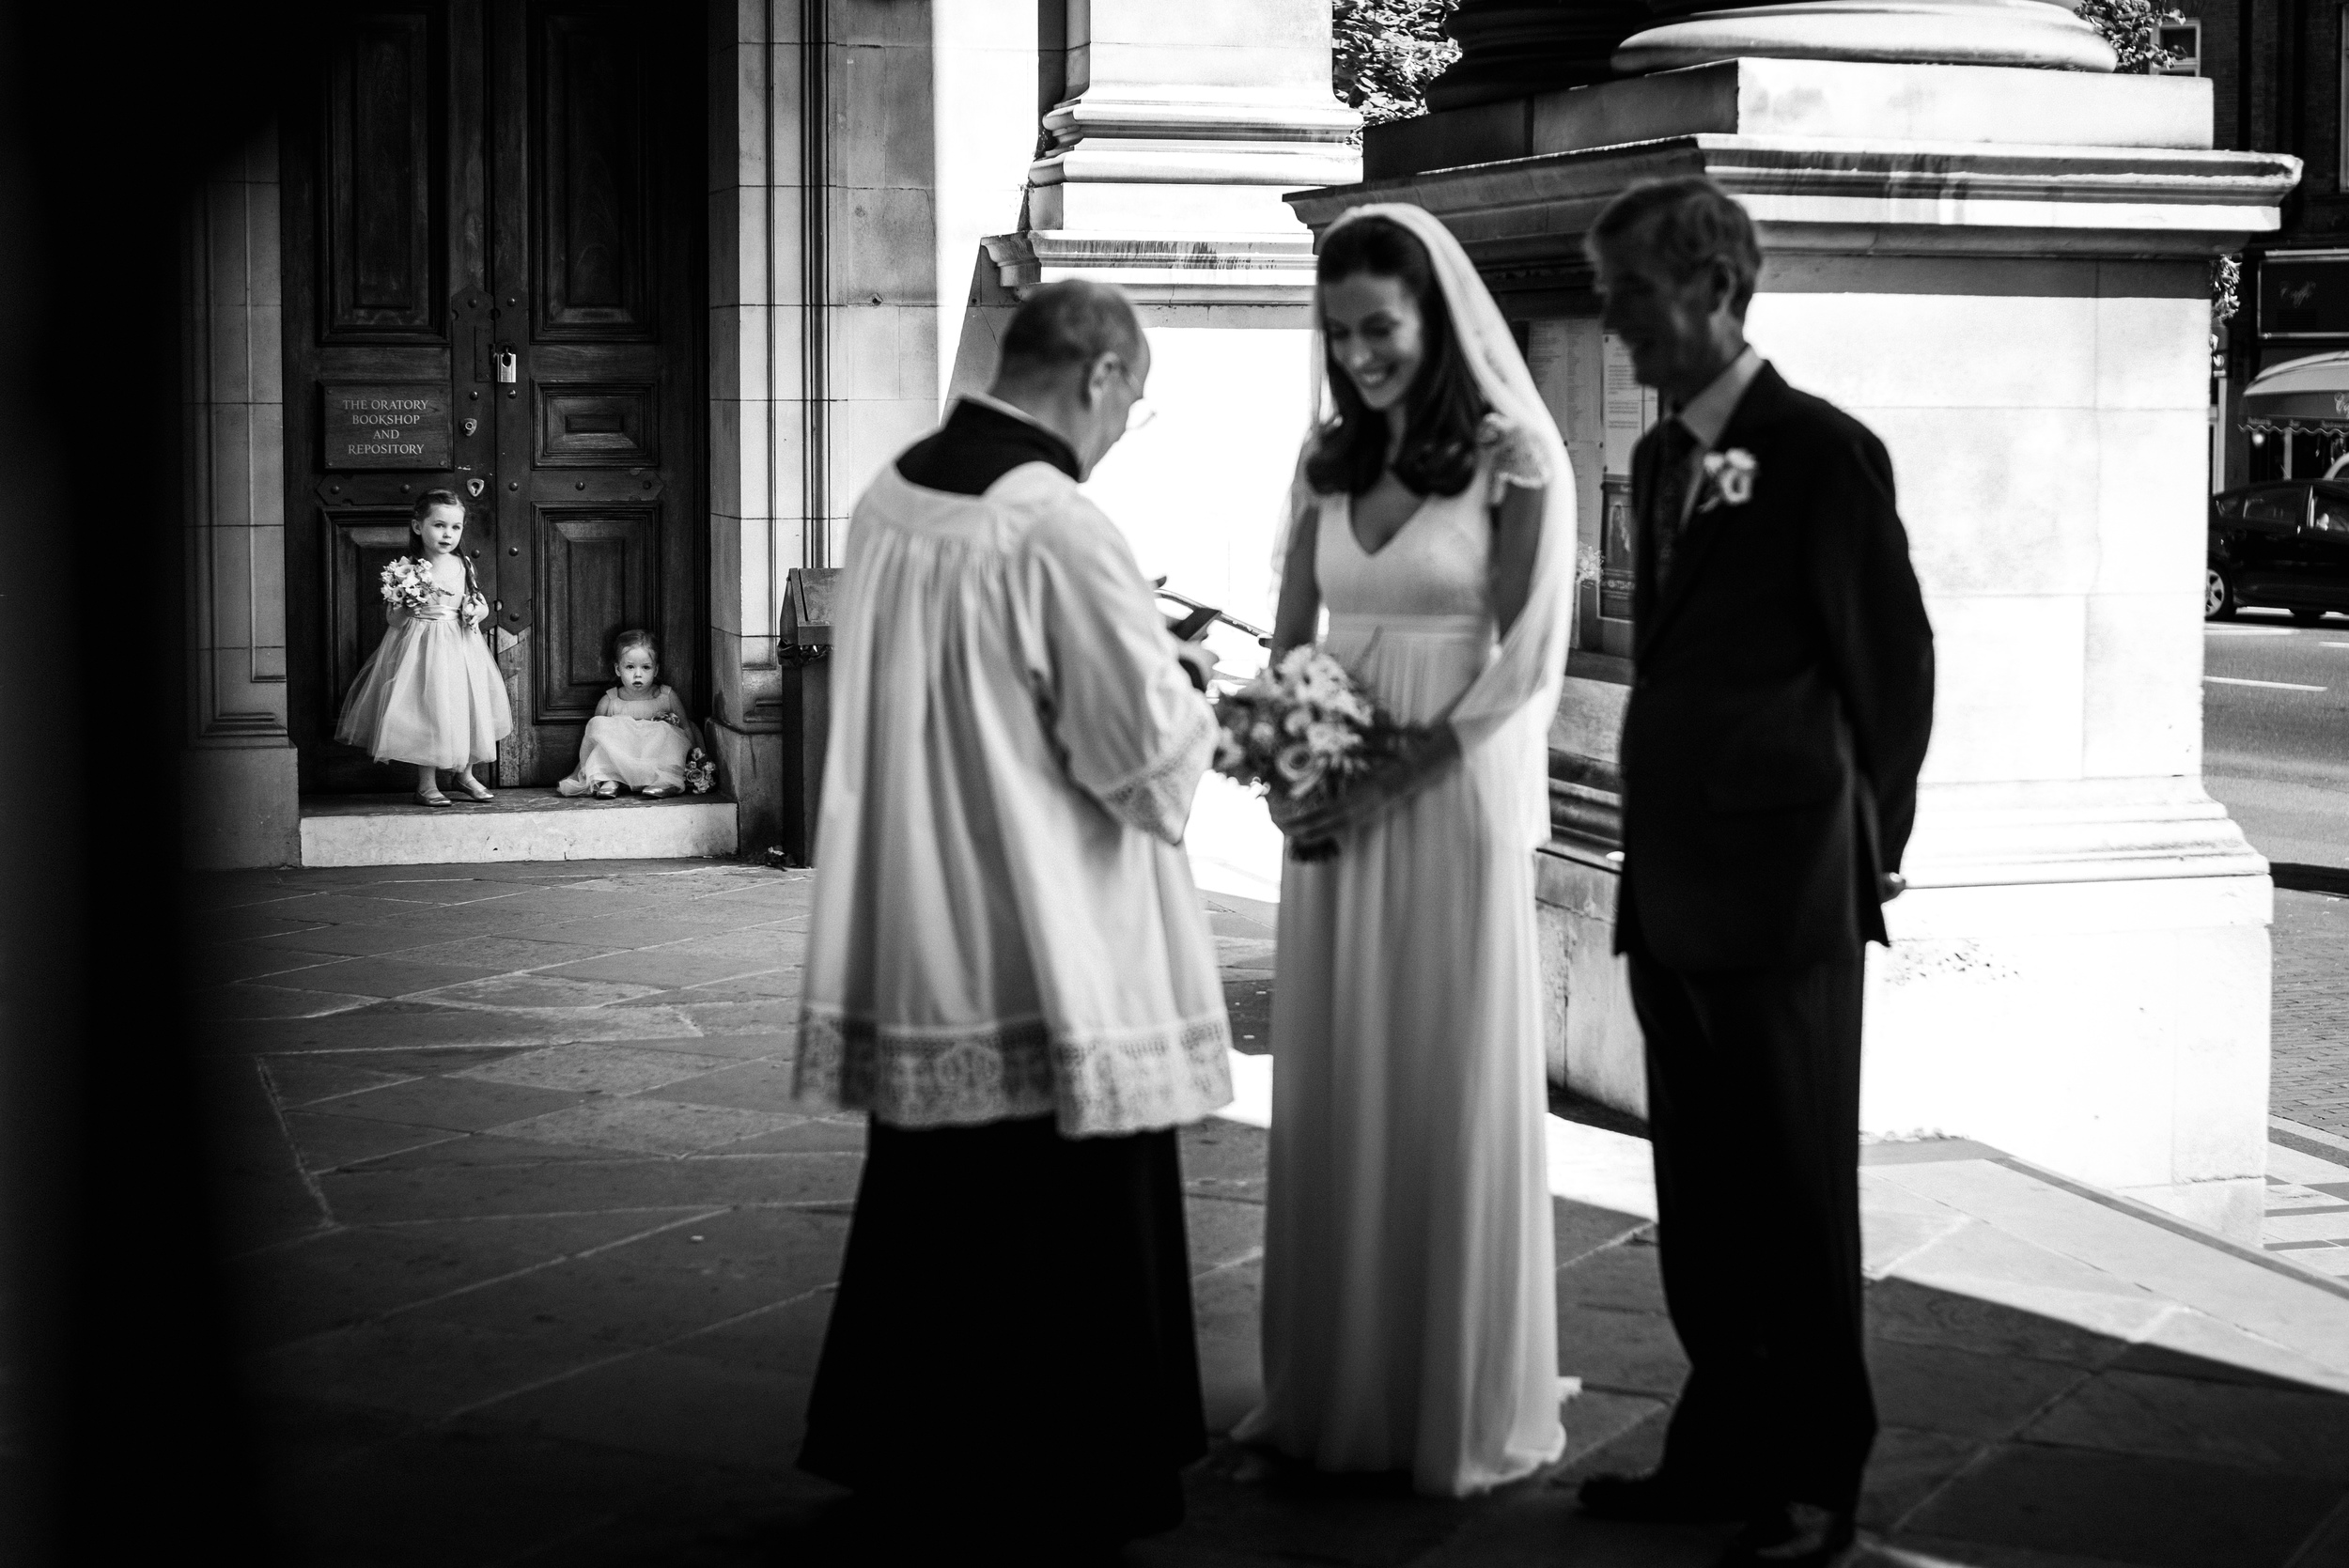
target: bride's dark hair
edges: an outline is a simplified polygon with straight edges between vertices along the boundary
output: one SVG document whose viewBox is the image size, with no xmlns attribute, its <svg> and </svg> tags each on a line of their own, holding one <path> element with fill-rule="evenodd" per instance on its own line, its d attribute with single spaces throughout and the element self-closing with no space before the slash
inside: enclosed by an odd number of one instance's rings
<svg viewBox="0 0 2349 1568">
<path fill-rule="evenodd" d="M 1423 318 L 1423 359 L 1404 399 L 1406 433 L 1393 465 L 1396 477 L 1416 493 L 1453 496 L 1464 489 L 1475 473 L 1478 427 L 1488 409 L 1458 343 L 1448 307 L 1426 249 L 1409 230 L 1385 217 L 1368 215 L 1330 229 L 1317 260 L 1316 280 L 1323 287 L 1361 274 L 1400 280 L 1415 301 Z M 1325 347 L 1325 376 L 1337 408 L 1337 417 L 1320 430 L 1305 465 L 1306 479 L 1318 492 L 1361 495 L 1376 486 L 1384 466 L 1391 428 L 1385 416 L 1366 405 L 1350 378 Z"/>
</svg>

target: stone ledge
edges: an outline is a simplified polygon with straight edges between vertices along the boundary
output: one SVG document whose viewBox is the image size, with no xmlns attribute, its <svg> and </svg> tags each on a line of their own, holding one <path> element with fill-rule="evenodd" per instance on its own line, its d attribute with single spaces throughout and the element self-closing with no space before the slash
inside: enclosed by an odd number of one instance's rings
<svg viewBox="0 0 2349 1568">
<path fill-rule="evenodd" d="M 1877 147 L 1921 142 L 2208 150 L 2212 146 L 2212 85 L 2206 79 L 2165 76 L 2100 76 L 2013 68 L 1908 65 L 1749 57 L 1432 114 L 1370 129 L 1363 142 L 1363 178 L 1374 181 L 1424 171 L 1697 133 L 1860 140 Z"/>
<path fill-rule="evenodd" d="M 404 796 L 313 797 L 302 800 L 300 827 L 301 865 L 311 867 L 625 859 L 677 859 L 732 855 L 738 844 L 736 801 L 723 795 L 646 800 L 629 796 L 611 801 L 561 798 L 549 789 L 502 790 L 495 804 L 428 808 Z"/>
<path fill-rule="evenodd" d="M 1139 303 L 1187 303 L 1304 305 L 1311 301 L 1315 260 L 1311 237 L 1300 229 L 1294 237 L 1255 234 L 1171 236 L 1039 229 L 989 237 L 983 241 L 1005 288 L 1023 294 L 1045 283 L 1080 275 L 1120 285 Z"/>
<path fill-rule="evenodd" d="M 2300 160 L 2281 154 L 1958 142 L 1868 143 L 1847 139 L 1745 136 L 1693 132 L 1635 143 L 1545 154 L 1294 194 L 1288 203 L 1317 232 L 1351 207 L 1386 200 L 1415 201 L 1443 220 L 1482 268 L 1546 262 L 1568 272 L 1581 269 L 1579 241 L 1611 197 L 1642 179 L 1703 174 L 1715 179 L 1749 207 L 1769 254 L 2208 256 L 2232 251 L 2246 237 L 2277 229 L 2279 204 L 2300 177 Z"/>
</svg>

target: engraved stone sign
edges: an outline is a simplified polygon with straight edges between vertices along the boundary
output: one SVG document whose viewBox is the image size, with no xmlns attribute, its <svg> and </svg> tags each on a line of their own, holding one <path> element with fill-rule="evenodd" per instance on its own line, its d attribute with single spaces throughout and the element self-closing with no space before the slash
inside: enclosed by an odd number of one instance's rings
<svg viewBox="0 0 2349 1568">
<path fill-rule="evenodd" d="M 451 465 L 451 396 L 447 385 L 431 383 L 372 383 L 368 384 L 328 384 L 321 388 L 324 405 L 325 467 L 331 470 L 446 469 Z"/>
</svg>

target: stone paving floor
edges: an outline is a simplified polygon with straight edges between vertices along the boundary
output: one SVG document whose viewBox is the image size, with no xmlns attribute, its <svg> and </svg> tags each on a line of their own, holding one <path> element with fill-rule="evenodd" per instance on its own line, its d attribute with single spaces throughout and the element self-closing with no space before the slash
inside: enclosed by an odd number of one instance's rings
<svg viewBox="0 0 2349 1568">
<path fill-rule="evenodd" d="M 2274 957 L 2273 1050 L 2270 1104 L 2274 1115 L 2349 1138 L 2349 873 L 2343 873 L 2331 892 L 2279 887 L 2275 896 L 2275 921 L 2270 932 Z"/>
<path fill-rule="evenodd" d="M 837 1493 L 789 1467 L 861 1157 L 856 1122 L 801 1114 L 786 1097 L 808 875 L 719 862 L 578 863 L 227 874 L 198 883 L 207 1061 L 227 1110 L 248 1357 L 270 1449 L 272 1500 L 299 1564 L 802 1564 Z M 1871 1348 L 1886 1422 L 1865 1500 L 1866 1562 L 2018 1568 L 2327 1568 L 2349 1563 L 2349 1291 L 2045 1180 L 1972 1144 L 1878 1150 L 1867 1172 Z M 1652 1226 L 1636 1212 L 1558 1202 L 1562 1360 L 1587 1387 L 1566 1411 L 1574 1448 L 1554 1473 L 1470 1503 L 1434 1503 L 1370 1484 L 1300 1495 L 1238 1483 L 1225 1445 L 1192 1475 L 1190 1520 L 1127 1553 L 1133 1564 L 1703 1564 L 1719 1533 L 1602 1525 L 1575 1514 L 1567 1486 L 1588 1469 L 1645 1463 L 1684 1366 L 1661 1307 Z M 1253 1399 L 1264 1133 L 1220 1119 L 1185 1135 L 1197 1301 L 1212 1421 L 1226 1425 Z M 1215 913 L 1238 1033 L 1261 1035 L 1271 982 L 1270 933 L 1243 907 Z M 924 1447 L 910 1421 L 908 1466 L 952 1464 Z"/>
</svg>

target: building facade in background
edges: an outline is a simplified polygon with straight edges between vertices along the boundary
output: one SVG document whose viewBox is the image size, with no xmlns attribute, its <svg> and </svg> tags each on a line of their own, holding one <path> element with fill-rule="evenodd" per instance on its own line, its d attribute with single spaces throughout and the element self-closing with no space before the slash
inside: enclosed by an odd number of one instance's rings
<svg viewBox="0 0 2349 1568">
<path fill-rule="evenodd" d="M 2349 86 L 2349 7 L 2337 0 L 2181 0 L 2182 21 L 2165 27 L 2162 40 L 2184 56 L 2172 70 L 2208 77 L 2214 86 L 2217 147 L 2288 153 L 2303 161 L 2304 178 L 2283 205 L 2281 229 L 2246 249 L 2236 315 L 2219 330 L 2214 364 L 2214 488 L 2320 473 L 2349 450 L 2349 406 L 2326 418 L 2246 419 L 2243 392 L 2259 373 L 2307 356 L 2349 351 L 2349 114 L 2343 113 Z"/>
</svg>

